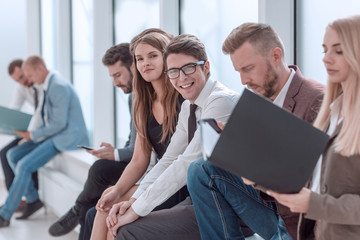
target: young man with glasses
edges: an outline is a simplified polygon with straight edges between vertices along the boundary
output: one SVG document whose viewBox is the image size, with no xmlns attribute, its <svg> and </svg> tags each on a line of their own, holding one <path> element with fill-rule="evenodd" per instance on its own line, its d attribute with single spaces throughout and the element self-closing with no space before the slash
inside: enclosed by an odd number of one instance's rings
<svg viewBox="0 0 360 240">
<path fill-rule="evenodd" d="M 190 198 L 188 198 L 173 208 L 159 211 L 151 212 L 155 207 L 159 205 L 181 188 L 186 185 L 187 169 L 190 164 L 201 156 L 200 137 L 199 130 L 196 130 L 196 121 L 202 118 L 214 118 L 221 122 L 226 122 L 232 111 L 238 99 L 238 94 L 216 81 L 210 79 L 210 66 L 204 46 L 196 36 L 183 34 L 174 38 L 167 47 L 164 54 L 165 65 L 167 69 L 166 73 L 175 89 L 187 100 L 182 104 L 177 127 L 165 154 L 157 164 L 146 176 L 135 193 L 129 201 L 120 203 L 113 207 L 106 222 L 117 239 L 145 239 L 149 240 L 156 239 L 201 239 L 196 221 L 195 214 Z"/>
</svg>

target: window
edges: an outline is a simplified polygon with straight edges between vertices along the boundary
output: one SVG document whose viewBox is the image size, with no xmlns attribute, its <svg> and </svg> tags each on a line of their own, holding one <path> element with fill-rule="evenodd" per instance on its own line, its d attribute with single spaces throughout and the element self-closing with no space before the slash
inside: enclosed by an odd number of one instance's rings
<svg viewBox="0 0 360 240">
<path fill-rule="evenodd" d="M 316 80 L 325 84 L 326 82 L 327 73 L 322 61 L 323 55 L 323 51 L 322 44 L 327 24 L 338 18 L 356 14 L 359 14 L 360 5 L 360 1 L 348 0 L 342 0 L 340 5 L 339 1 L 331 0 L 319 0 L 315 1 L 311 0 L 302 0 L 298 1 L 297 10 L 298 8 L 297 30 L 297 56 L 298 54 L 297 61 L 299 66 L 304 76 Z"/>
<path fill-rule="evenodd" d="M 212 78 L 221 82 L 230 88 L 238 92 L 242 91 L 243 87 L 240 81 L 239 75 L 234 69 L 229 56 L 222 53 L 222 45 L 225 39 L 231 31 L 231 30 L 245 22 L 258 22 L 258 1 L 238 0 L 200 0 L 196 1 L 188 0 L 181 0 L 181 14 L 181 33 L 188 33 L 196 35 L 205 45 L 210 63 L 211 74 Z"/>
<path fill-rule="evenodd" d="M 89 131 L 89 138 L 92 142 L 93 124 L 93 72 L 93 54 L 92 27 L 93 15 L 92 0 L 73 0 L 72 4 L 72 72 L 73 84 L 79 96 L 86 125 Z"/>
<path fill-rule="evenodd" d="M 57 48 L 58 42 L 57 44 L 58 37 L 57 24 L 58 26 L 57 17 L 57 12 L 55 7 L 56 5 L 56 0 L 41 0 L 41 53 L 44 60 L 46 64 L 48 69 L 57 69 Z"/>
<path fill-rule="evenodd" d="M 148 28 L 160 27 L 160 9 L 159 0 L 116 0 L 114 8 L 115 8 L 114 20 L 115 32 L 115 44 L 126 42 L 130 42 L 133 37 L 142 31 Z M 124 94 L 121 89 L 116 88 L 115 92 L 116 106 L 116 145 L 121 146 L 127 141 L 130 130 L 129 126 L 130 118 L 128 106 L 128 95 Z"/>
</svg>

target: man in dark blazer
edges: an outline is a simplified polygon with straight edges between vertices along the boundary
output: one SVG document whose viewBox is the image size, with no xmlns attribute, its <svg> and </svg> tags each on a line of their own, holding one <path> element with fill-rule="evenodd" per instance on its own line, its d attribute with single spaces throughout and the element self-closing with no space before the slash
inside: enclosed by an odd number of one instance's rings
<svg viewBox="0 0 360 240">
<path fill-rule="evenodd" d="M 190 165 L 188 172 L 188 188 L 194 204 L 196 216 L 202 239 L 230 239 L 243 236 L 238 223 L 239 218 L 245 222 L 251 229 L 265 239 L 296 239 L 296 232 L 298 220 L 298 214 L 293 213 L 287 208 L 277 203 L 269 196 L 255 189 L 250 181 L 243 179 L 217 167 L 206 161 L 200 159 Z M 287 66 L 284 57 L 284 46 L 276 32 L 267 24 L 245 23 L 232 31 L 223 44 L 223 52 L 230 55 L 235 70 L 240 73 L 242 84 L 273 101 L 276 105 L 281 106 L 301 118 L 310 123 L 314 121 L 322 101 L 324 86 L 317 82 L 304 78 L 297 66 Z"/>
<path fill-rule="evenodd" d="M 95 206 L 104 190 L 110 186 L 115 184 L 120 177 L 123 171 L 131 159 L 133 154 L 136 135 L 136 131 L 132 116 L 132 81 L 134 68 L 133 59 L 130 53 L 128 43 L 123 43 L 114 46 L 107 50 L 102 60 L 104 65 L 107 67 L 110 75 L 113 79 L 114 86 L 122 89 L 124 93 L 129 94 L 129 109 L 131 117 L 130 128 L 131 129 L 128 140 L 123 148 L 119 149 L 115 149 L 111 144 L 103 142 L 98 150 L 86 150 L 91 154 L 99 158 L 90 168 L 88 173 L 88 177 L 85 183 L 83 191 L 79 195 L 74 206 L 65 214 L 49 227 L 49 232 L 51 236 L 61 236 L 70 232 L 80 223 L 81 227 L 79 237 L 82 240 L 84 232 L 84 225 L 86 213 L 89 209 Z"/>
<path fill-rule="evenodd" d="M 76 145 L 84 145 L 88 144 L 88 135 L 79 99 L 73 87 L 58 74 L 47 70 L 46 66 L 42 58 L 38 56 L 31 56 L 24 62 L 22 67 L 26 76 L 31 82 L 36 84 L 43 93 L 39 108 L 41 113 L 40 117 L 41 125 L 35 129 L 30 131 L 13 131 L 27 141 L 9 150 L 7 154 L 9 163 L 15 174 L 14 180 L 9 190 L 9 194 L 4 205 L 0 211 L 0 227 L 4 227 L 9 226 L 11 217 L 24 195 L 26 197 L 28 204 L 22 216 L 16 219 L 26 219 L 43 206 L 38 193 L 31 178 L 31 174 L 51 160 L 53 156 L 60 152 L 76 149 Z"/>
</svg>

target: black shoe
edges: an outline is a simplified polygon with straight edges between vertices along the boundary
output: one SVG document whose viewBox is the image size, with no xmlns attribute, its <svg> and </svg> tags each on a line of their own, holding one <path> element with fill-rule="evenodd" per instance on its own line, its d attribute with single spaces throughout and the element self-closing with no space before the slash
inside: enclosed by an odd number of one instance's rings
<svg viewBox="0 0 360 240">
<path fill-rule="evenodd" d="M 32 203 L 28 203 L 26 206 L 26 208 L 23 213 L 24 214 L 19 217 L 16 217 L 16 219 L 21 220 L 26 219 L 32 215 L 34 213 L 44 206 L 42 202 L 39 199 Z"/>
<path fill-rule="evenodd" d="M 72 231 L 79 223 L 80 218 L 80 214 L 72 208 L 70 210 L 57 221 L 53 224 L 50 227 L 48 231 L 51 236 L 61 236 L 66 234 Z"/>
<path fill-rule="evenodd" d="M 9 226 L 10 222 L 9 221 L 5 219 L 0 215 L 0 228 Z"/>
</svg>

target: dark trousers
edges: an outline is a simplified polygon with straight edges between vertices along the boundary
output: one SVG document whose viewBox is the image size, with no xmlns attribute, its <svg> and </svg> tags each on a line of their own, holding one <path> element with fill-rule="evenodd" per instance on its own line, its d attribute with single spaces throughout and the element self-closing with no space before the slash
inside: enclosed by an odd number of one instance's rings
<svg viewBox="0 0 360 240">
<path fill-rule="evenodd" d="M 79 239 L 83 240 L 84 236 L 84 229 L 85 217 L 88 210 L 96 205 L 104 190 L 110 186 L 115 185 L 128 163 L 126 162 L 121 162 L 110 160 L 104 159 L 100 159 L 95 162 L 90 168 L 88 173 L 88 177 L 85 183 L 83 190 L 78 197 L 75 204 L 75 208 L 80 214 L 80 226 L 81 224 Z"/>
<path fill-rule="evenodd" d="M 180 240 L 186 239 L 187 240 L 201 240 L 194 210 L 190 197 L 171 208 L 155 211 L 144 217 L 138 219 L 134 222 L 120 227 L 117 232 L 116 240 L 134 240 L 138 239 L 155 240 L 163 239 Z"/>
<path fill-rule="evenodd" d="M 177 192 L 166 201 L 162 204 L 156 207 L 153 211 L 153 212 L 159 210 L 172 208 L 184 200 L 189 196 L 186 186 L 185 186 Z M 96 208 L 94 207 L 89 209 L 86 215 L 85 225 L 83 234 L 79 240 L 90 240 L 92 230 L 95 216 L 96 214 Z"/>
<path fill-rule="evenodd" d="M 8 151 L 12 148 L 18 145 L 18 142 L 22 139 L 20 138 L 16 138 L 2 149 L 0 152 L 1 163 L 2 167 L 4 173 L 5 183 L 7 190 L 9 190 L 12 183 L 15 177 L 14 173 L 10 166 L 8 162 L 7 156 L 6 156 Z M 38 189 L 38 178 L 37 171 L 32 174 L 32 179 L 34 183 L 35 188 Z"/>
</svg>

